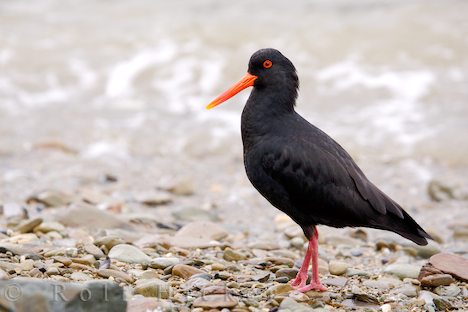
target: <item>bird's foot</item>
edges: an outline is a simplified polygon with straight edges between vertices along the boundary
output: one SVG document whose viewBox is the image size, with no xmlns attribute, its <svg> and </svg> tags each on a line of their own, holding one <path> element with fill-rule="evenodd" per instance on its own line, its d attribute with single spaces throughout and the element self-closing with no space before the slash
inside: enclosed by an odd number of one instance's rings
<svg viewBox="0 0 468 312">
<path fill-rule="evenodd" d="M 311 282 L 310 284 L 297 288 L 298 291 L 304 293 L 312 290 L 321 291 L 325 291 L 328 289 L 320 283 L 320 281 L 318 282 Z"/>
<path fill-rule="evenodd" d="M 295 287 L 296 288 L 301 288 L 305 286 L 308 279 L 308 273 L 299 271 L 296 276 L 292 281 L 291 279 L 291 286 Z"/>
</svg>

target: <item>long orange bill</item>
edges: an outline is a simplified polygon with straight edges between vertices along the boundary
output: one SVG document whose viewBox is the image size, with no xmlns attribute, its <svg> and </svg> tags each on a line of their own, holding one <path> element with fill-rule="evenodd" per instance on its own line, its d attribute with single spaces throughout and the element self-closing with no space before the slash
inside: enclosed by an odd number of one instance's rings
<svg viewBox="0 0 468 312">
<path fill-rule="evenodd" d="M 258 77 L 249 73 L 247 73 L 240 81 L 235 84 L 229 89 L 220 95 L 210 103 L 206 106 L 206 109 L 210 109 L 222 103 L 248 87 L 253 86 L 254 82 Z"/>
</svg>

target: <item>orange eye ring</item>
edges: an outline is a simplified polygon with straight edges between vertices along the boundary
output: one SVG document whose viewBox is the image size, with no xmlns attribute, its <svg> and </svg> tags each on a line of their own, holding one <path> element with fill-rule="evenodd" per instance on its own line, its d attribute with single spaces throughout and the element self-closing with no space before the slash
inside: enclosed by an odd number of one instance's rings
<svg viewBox="0 0 468 312">
<path fill-rule="evenodd" d="M 271 67 L 272 67 L 273 64 L 272 61 L 267 59 L 267 61 L 266 59 L 263 63 L 263 67 L 267 69 Z"/>
</svg>

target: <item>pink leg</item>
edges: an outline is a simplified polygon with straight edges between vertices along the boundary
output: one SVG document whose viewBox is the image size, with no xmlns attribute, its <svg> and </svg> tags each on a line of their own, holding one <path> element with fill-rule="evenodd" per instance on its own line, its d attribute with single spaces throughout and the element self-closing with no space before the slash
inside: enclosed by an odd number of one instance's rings
<svg viewBox="0 0 468 312">
<path fill-rule="evenodd" d="M 301 292 L 306 292 L 312 290 L 324 291 L 327 289 L 321 284 L 318 269 L 318 230 L 314 227 L 313 235 L 310 239 L 304 261 L 295 279 L 291 283 L 291 285 L 297 287 L 297 290 Z M 307 277 L 307 273 L 310 260 L 312 260 L 312 279 L 310 284 L 306 285 Z"/>
<path fill-rule="evenodd" d="M 309 240 L 309 241 L 306 253 L 304 257 L 304 259 L 300 269 L 296 276 L 296 278 L 291 281 L 291 286 L 298 287 L 304 287 L 306 284 L 308 277 L 308 270 L 312 255 L 313 251 L 313 249 L 312 240 Z"/>
</svg>

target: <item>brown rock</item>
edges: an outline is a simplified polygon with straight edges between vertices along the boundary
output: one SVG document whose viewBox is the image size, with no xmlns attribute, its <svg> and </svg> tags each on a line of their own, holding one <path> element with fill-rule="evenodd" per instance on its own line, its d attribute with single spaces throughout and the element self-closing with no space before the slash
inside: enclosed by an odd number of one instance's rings
<svg viewBox="0 0 468 312">
<path fill-rule="evenodd" d="M 193 275 L 196 274 L 205 273 L 205 272 L 199 269 L 188 265 L 182 264 L 178 264 L 174 266 L 172 270 L 172 275 L 178 276 L 184 279 L 188 279 L 189 278 Z"/>
<path fill-rule="evenodd" d="M 70 258 L 62 256 L 54 256 L 53 259 L 58 262 L 62 263 L 67 266 L 70 266 L 68 265 L 72 264 L 72 260 Z"/>
<path fill-rule="evenodd" d="M 95 268 L 84 264 L 78 263 L 71 263 L 69 266 L 69 268 L 77 270 L 95 271 L 96 270 Z"/>
<path fill-rule="evenodd" d="M 269 257 L 265 258 L 265 261 L 268 261 L 276 265 L 285 265 L 289 267 L 293 267 L 294 265 L 294 261 L 288 258 L 280 257 Z"/>
<path fill-rule="evenodd" d="M 70 196 L 62 192 L 53 190 L 49 190 L 31 196 L 27 199 L 27 203 L 31 203 L 38 202 L 43 204 L 49 207 L 65 206 L 71 203 L 72 199 Z"/>
<path fill-rule="evenodd" d="M 214 285 L 212 286 L 208 286 L 203 288 L 202 291 L 203 295 L 224 294 L 228 293 L 227 292 L 227 287 L 225 286 L 218 285 Z"/>
<path fill-rule="evenodd" d="M 271 294 L 276 295 L 287 293 L 294 290 L 294 288 L 289 284 L 277 284 L 279 285 L 275 285 L 269 288 L 267 292 Z"/>
<path fill-rule="evenodd" d="M 167 193 L 152 191 L 148 191 L 150 192 L 141 193 L 136 195 L 135 198 L 137 201 L 149 206 L 153 206 L 164 205 L 170 203 L 172 200 L 171 196 Z"/>
<path fill-rule="evenodd" d="M 149 279 L 147 280 L 141 280 L 137 281 L 137 284 L 134 289 L 134 293 L 142 295 L 146 297 L 155 297 L 165 299 L 170 298 L 171 288 L 168 283 L 158 279 Z"/>
<path fill-rule="evenodd" d="M 176 195 L 181 196 L 188 196 L 193 195 L 195 190 L 194 187 L 193 181 L 189 179 L 185 179 L 179 181 L 175 183 L 171 186 L 167 188 L 168 191 Z"/>
<path fill-rule="evenodd" d="M 449 274 L 434 274 L 425 277 L 420 280 L 422 286 L 436 287 L 439 286 L 447 286 L 455 282 L 454 278 Z"/>
<path fill-rule="evenodd" d="M 87 253 L 92 255 L 97 259 L 104 257 L 104 254 L 101 249 L 96 246 L 95 245 L 90 243 L 85 243 L 87 244 L 84 244 L 83 248 Z"/>
<path fill-rule="evenodd" d="M 435 268 L 432 264 L 428 263 L 426 263 L 421 269 L 418 276 L 418 280 L 421 281 L 424 277 L 429 276 L 435 274 L 442 274 L 443 272 Z"/>
<path fill-rule="evenodd" d="M 72 258 L 71 260 L 74 262 L 86 265 L 93 265 L 96 261 L 96 260 L 93 255 L 89 255 L 91 254 L 87 255 L 82 256 L 84 257 L 78 258 Z"/>
<path fill-rule="evenodd" d="M 109 250 L 113 248 L 114 246 L 125 243 L 125 241 L 119 237 L 112 235 L 108 235 L 110 236 L 106 236 L 96 239 L 94 243 L 94 244 L 98 246 L 104 246 Z"/>
<path fill-rule="evenodd" d="M 463 281 L 468 282 L 468 259 L 454 254 L 444 253 L 440 253 L 430 257 L 429 261 L 435 268 L 445 273 L 451 274 L 453 276 Z"/>
<path fill-rule="evenodd" d="M 27 233 L 32 232 L 32 231 L 36 226 L 40 225 L 43 221 L 43 219 L 41 218 L 36 218 L 34 219 L 26 220 L 20 223 L 15 229 L 16 232 L 23 233 Z"/>
<path fill-rule="evenodd" d="M 125 281 L 128 283 L 133 283 L 134 281 L 134 279 L 129 275 L 121 271 L 114 270 L 110 269 L 101 269 L 97 271 L 97 274 L 102 277 L 107 277 L 107 278 L 111 277 Z"/>
<path fill-rule="evenodd" d="M 298 269 L 292 268 L 282 268 L 275 272 L 276 277 L 288 277 L 288 279 L 290 279 L 295 278 L 298 272 Z"/>
<path fill-rule="evenodd" d="M 228 294 L 216 294 L 212 295 L 207 295 L 197 298 L 193 303 L 193 307 L 208 308 L 231 308 L 237 305 L 238 304 L 238 300 L 230 295 Z"/>
</svg>

